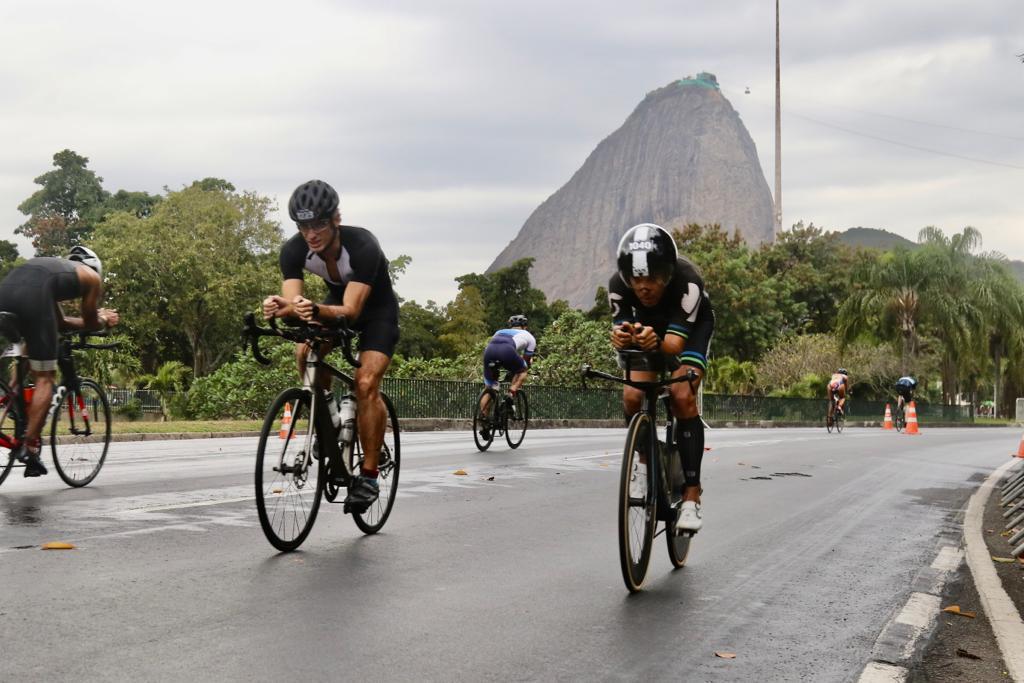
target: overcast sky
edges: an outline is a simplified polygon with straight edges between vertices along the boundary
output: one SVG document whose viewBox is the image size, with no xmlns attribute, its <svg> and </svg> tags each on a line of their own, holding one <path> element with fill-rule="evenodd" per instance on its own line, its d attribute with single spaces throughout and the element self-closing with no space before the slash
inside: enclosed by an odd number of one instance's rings
<svg viewBox="0 0 1024 683">
<path fill-rule="evenodd" d="M 286 202 L 293 187 L 312 177 L 324 178 L 341 192 L 343 219 L 373 229 L 389 257 L 408 253 L 414 261 L 397 288 L 405 298 L 444 303 L 455 295 L 454 276 L 485 269 L 538 204 L 564 184 L 599 142 L 619 126 L 648 91 L 702 70 L 714 72 L 753 136 L 769 186 L 774 188 L 774 3 L 768 0 L 588 2 L 524 0 L 508 3 L 463 0 L 235 2 L 178 0 L 172 3 L 7 1 L 0 7 L 0 239 L 14 239 L 27 257 L 32 249 L 12 232 L 25 219 L 15 208 L 36 189 L 32 179 L 49 169 L 53 153 L 67 147 L 87 157 L 108 191 L 177 188 L 211 175 Z M 884 228 L 913 239 L 921 227 L 934 224 L 949 233 L 971 224 L 982 231 L 985 247 L 1024 260 L 1024 63 L 1024 7 L 1019 0 L 782 0 L 783 226 L 802 220 L 837 231 L 855 226 Z"/>
</svg>

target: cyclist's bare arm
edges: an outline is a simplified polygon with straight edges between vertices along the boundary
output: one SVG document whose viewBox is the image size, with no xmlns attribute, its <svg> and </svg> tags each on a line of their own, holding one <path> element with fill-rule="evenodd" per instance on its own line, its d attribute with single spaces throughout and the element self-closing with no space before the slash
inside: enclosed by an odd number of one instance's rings
<svg viewBox="0 0 1024 683">
<path fill-rule="evenodd" d="M 264 318 L 269 319 L 275 317 L 286 317 L 294 314 L 292 302 L 303 294 L 303 279 L 292 278 L 284 280 L 282 284 L 282 295 L 271 295 L 265 298 L 262 305 L 263 309 Z"/>
<path fill-rule="evenodd" d="M 119 321 L 119 316 L 116 310 L 97 308 L 102 294 L 102 283 L 97 274 L 89 268 L 79 270 L 79 275 L 84 291 L 81 302 L 81 317 L 66 316 L 58 303 L 54 303 L 58 316 L 59 326 L 63 329 L 91 331 L 101 330 L 116 325 Z"/>
<path fill-rule="evenodd" d="M 372 287 L 365 283 L 350 281 L 345 287 L 342 305 L 319 305 L 319 319 L 323 321 L 335 320 L 343 317 L 350 321 L 357 320 L 361 313 L 370 295 Z"/>
</svg>

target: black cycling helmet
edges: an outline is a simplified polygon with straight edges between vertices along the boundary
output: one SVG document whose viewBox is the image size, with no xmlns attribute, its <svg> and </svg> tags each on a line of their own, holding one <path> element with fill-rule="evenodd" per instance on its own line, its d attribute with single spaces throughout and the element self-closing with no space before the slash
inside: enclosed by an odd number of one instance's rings
<svg viewBox="0 0 1024 683">
<path fill-rule="evenodd" d="M 618 273 L 625 284 L 630 285 L 633 277 L 651 277 L 665 283 L 671 279 L 676 265 L 678 254 L 674 239 L 664 228 L 654 224 L 644 223 L 630 228 L 622 238 L 618 246 L 617 261 Z"/>
<path fill-rule="evenodd" d="M 508 327 L 526 327 L 528 323 L 528 318 L 524 315 L 519 314 L 511 316 L 508 320 Z"/>
<path fill-rule="evenodd" d="M 102 265 L 101 261 L 95 252 L 88 248 L 80 245 L 77 245 L 71 248 L 67 260 L 79 262 L 93 269 L 102 278 Z"/>
<path fill-rule="evenodd" d="M 845 376 L 848 376 L 848 372 L 846 368 L 840 368 L 837 370 L 837 374 L 841 374 Z"/>
<path fill-rule="evenodd" d="M 339 204 L 339 195 L 329 184 L 320 180 L 311 180 L 297 187 L 292 194 L 288 206 L 289 216 L 293 221 L 302 223 L 332 217 Z"/>
</svg>

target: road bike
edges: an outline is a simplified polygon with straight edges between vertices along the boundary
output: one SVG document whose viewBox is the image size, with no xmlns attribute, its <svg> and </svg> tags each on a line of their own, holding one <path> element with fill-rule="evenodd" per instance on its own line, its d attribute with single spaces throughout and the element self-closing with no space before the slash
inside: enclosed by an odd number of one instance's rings
<svg viewBox="0 0 1024 683">
<path fill-rule="evenodd" d="M 524 439 L 529 420 L 529 407 L 525 391 L 521 387 L 514 395 L 486 385 L 477 398 L 474 411 L 472 428 L 474 441 L 478 450 L 482 452 L 488 449 L 496 436 L 504 436 L 510 448 L 517 449 Z M 490 397 L 486 414 L 481 413 L 480 406 L 485 395 Z M 490 360 L 488 367 L 497 371 L 499 362 Z M 507 373 L 503 381 L 510 382 L 513 373 Z"/>
<path fill-rule="evenodd" d="M 833 393 L 830 400 L 832 405 L 832 414 L 831 418 L 826 410 L 826 428 L 830 434 L 834 428 L 837 434 L 841 433 L 845 426 L 845 413 L 839 406 L 839 397 L 837 393 Z"/>
<path fill-rule="evenodd" d="M 582 377 L 608 380 L 644 391 L 641 409 L 629 422 L 620 476 L 618 498 L 618 534 L 620 565 L 624 582 L 630 593 L 640 590 L 647 572 L 654 538 L 661 533 L 665 533 L 671 564 L 678 569 L 685 565 L 693 536 L 692 532 L 677 533 L 675 528 L 682 502 L 681 492 L 684 481 L 681 461 L 674 443 L 674 418 L 671 411 L 668 390 L 669 385 L 687 381 L 692 386 L 698 375 L 691 369 L 684 375 L 675 378 L 667 377 L 665 371 L 661 370 L 657 381 L 636 381 L 631 378 L 631 370 L 657 369 L 663 365 L 661 354 L 632 350 L 619 351 L 626 369 L 625 378 L 595 370 L 589 365 L 583 365 Z M 657 412 L 659 403 L 663 403 L 667 417 L 664 442 L 658 439 Z M 663 529 L 656 531 L 657 521 L 664 521 Z"/>
<path fill-rule="evenodd" d="M 906 419 L 905 415 L 906 407 L 906 401 L 903 401 L 902 407 L 898 400 L 896 403 L 896 408 L 893 413 L 893 422 L 897 432 L 901 432 L 904 428 L 906 424 Z"/>
<path fill-rule="evenodd" d="M 292 551 L 299 547 L 313 528 L 322 497 L 333 503 L 344 503 L 344 491 L 359 472 L 364 456 L 358 433 L 353 377 L 329 365 L 323 358 L 333 348 L 340 346 L 345 359 L 355 369 L 361 365 L 352 353 L 351 344 L 355 333 L 342 322 L 332 327 L 292 322 L 281 328 L 272 317 L 269 328 L 257 326 L 253 313 L 245 317 L 244 334 L 256 360 L 265 366 L 271 363 L 260 351 L 258 343 L 261 336 L 274 336 L 307 345 L 303 386 L 286 389 L 273 400 L 266 414 L 258 445 L 255 470 L 255 494 L 260 524 L 269 542 L 280 551 Z M 384 439 L 378 463 L 379 498 L 368 506 L 344 506 L 344 512 L 352 514 L 356 526 L 366 534 L 375 534 L 385 525 L 394 505 L 400 470 L 400 430 L 397 416 L 390 397 L 380 392 L 386 410 Z M 342 407 L 342 424 L 335 425 L 325 392 L 317 388 L 325 371 L 344 393 L 337 401 Z M 346 415 L 346 405 L 352 411 Z"/>
<path fill-rule="evenodd" d="M 72 352 L 87 349 L 113 349 L 121 345 L 117 342 L 97 344 L 85 341 L 89 336 L 105 336 L 97 333 L 69 332 L 60 337 L 57 363 L 62 378 L 55 388 L 45 423 L 50 423 L 49 439 L 51 454 L 58 475 L 70 487 L 83 487 L 93 481 L 104 464 L 111 439 L 111 411 L 104 389 L 94 380 L 79 377 Z M 12 385 L 0 379 L 0 449 L 8 449 L 5 463 L 0 460 L 0 484 L 6 479 L 14 467 L 25 467 L 13 457 L 23 439 L 27 423 L 27 410 L 34 388 L 28 381 L 29 374 L 28 359 L 20 355 L 15 355 L 16 373 Z M 16 316 L 8 312 L 0 312 L 0 335 L 14 345 L 21 343 Z"/>
</svg>

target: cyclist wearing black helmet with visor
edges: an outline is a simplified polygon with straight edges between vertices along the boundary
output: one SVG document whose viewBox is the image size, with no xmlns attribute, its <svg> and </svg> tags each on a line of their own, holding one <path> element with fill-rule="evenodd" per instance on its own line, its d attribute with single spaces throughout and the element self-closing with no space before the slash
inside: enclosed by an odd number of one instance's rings
<svg viewBox="0 0 1024 683">
<path fill-rule="evenodd" d="M 262 305 L 265 318 L 293 316 L 309 322 L 329 323 L 344 318 L 359 335 L 358 347 L 361 366 L 355 373 L 355 392 L 357 403 L 358 432 L 365 456 L 362 472 L 352 480 L 345 503 L 365 506 L 378 498 L 377 465 L 384 436 L 387 413 L 380 395 L 380 385 L 398 340 L 398 303 L 392 287 L 387 260 L 375 236 L 366 228 L 341 224 L 338 193 L 323 180 L 311 180 L 297 187 L 289 201 L 289 215 L 299 230 L 282 247 L 279 260 L 283 281 L 281 295 L 267 296 Z M 303 295 L 304 272 L 311 272 L 325 281 L 329 294 L 323 302 L 315 303 Z M 307 347 L 302 343 L 295 349 L 301 375 Z M 323 388 L 329 390 L 329 376 Z"/>
<path fill-rule="evenodd" d="M 704 426 L 699 414 L 696 393 L 707 366 L 707 354 L 714 327 L 714 314 L 700 274 L 691 262 L 679 256 L 673 237 L 663 227 L 647 223 L 635 226 L 626 232 L 619 244 L 617 256 L 617 272 L 611 277 L 608 288 L 610 305 L 613 313 L 612 345 L 619 350 L 633 348 L 660 353 L 660 358 L 673 377 L 684 376 L 690 369 L 696 373 L 695 381 L 670 384 L 671 404 L 676 427 L 674 438 L 682 461 L 685 480 L 682 505 L 677 525 L 679 531 L 695 532 L 702 527 L 700 471 L 704 447 Z M 641 390 L 626 386 L 622 392 L 626 416 L 631 416 L 640 410 L 643 397 Z M 632 379 L 651 382 L 657 378 L 656 367 L 643 370 L 631 370 Z M 636 481 L 641 484 L 646 477 L 636 476 Z"/>
</svg>

